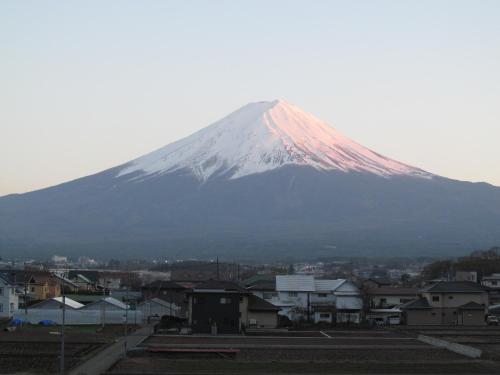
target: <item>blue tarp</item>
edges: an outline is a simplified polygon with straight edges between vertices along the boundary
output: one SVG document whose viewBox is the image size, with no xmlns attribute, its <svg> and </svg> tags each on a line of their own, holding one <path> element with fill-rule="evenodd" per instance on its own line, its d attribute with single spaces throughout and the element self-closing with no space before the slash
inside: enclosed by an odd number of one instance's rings
<svg viewBox="0 0 500 375">
<path fill-rule="evenodd" d="M 40 325 L 47 326 L 53 326 L 57 325 L 57 323 L 51 320 L 43 320 L 39 322 Z"/>
<path fill-rule="evenodd" d="M 13 319 L 10 323 L 11 326 L 17 326 L 28 323 L 28 322 L 29 321 L 18 318 Z"/>
</svg>

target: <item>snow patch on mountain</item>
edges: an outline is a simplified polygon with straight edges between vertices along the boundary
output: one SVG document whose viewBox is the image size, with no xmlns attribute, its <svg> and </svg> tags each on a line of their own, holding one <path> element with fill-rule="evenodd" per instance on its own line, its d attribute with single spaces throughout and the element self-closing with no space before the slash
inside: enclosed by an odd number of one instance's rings
<svg viewBox="0 0 500 375">
<path fill-rule="evenodd" d="M 198 179 L 205 180 L 212 176 L 224 174 L 233 179 L 249 175 L 268 171 L 288 165 L 310 166 L 319 170 L 331 170 L 365 172 L 387 177 L 395 175 L 406 175 L 431 179 L 433 175 L 420 169 L 401 163 L 378 154 L 346 137 L 323 121 L 293 105 L 280 100 L 269 102 L 250 103 L 215 123 L 185 138 L 161 148 L 128 163 L 120 170 L 117 177 L 139 172 L 134 178 L 141 178 L 152 175 L 169 173 L 182 169 L 190 169 Z"/>
</svg>

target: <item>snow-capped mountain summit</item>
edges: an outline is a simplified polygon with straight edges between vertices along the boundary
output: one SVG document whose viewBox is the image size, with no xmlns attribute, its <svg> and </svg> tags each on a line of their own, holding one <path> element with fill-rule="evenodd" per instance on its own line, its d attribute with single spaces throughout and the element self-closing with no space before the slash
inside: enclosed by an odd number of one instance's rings
<svg viewBox="0 0 500 375">
<path fill-rule="evenodd" d="M 353 256 L 457 255 L 500 243 L 500 188 L 485 184 L 456 181 L 438 176 L 384 157 L 352 141 L 324 122 L 283 100 L 248 104 L 217 122 L 189 136 L 135 160 L 98 173 L 52 187 L 24 194 L 0 197 L 0 254 L 16 257 L 45 257 L 57 251 L 69 256 L 90 255 L 103 259 L 116 257 L 185 259 L 191 257 L 260 260 L 268 258 L 278 259 Z"/>
<path fill-rule="evenodd" d="M 186 168 L 192 171 L 198 179 L 205 180 L 214 175 L 225 175 L 232 179 L 272 170 L 287 165 L 298 165 L 309 166 L 319 170 L 330 170 L 366 172 L 382 176 L 403 175 L 431 178 L 431 174 L 380 155 L 348 138 L 323 121 L 293 105 L 281 100 L 251 103 L 239 109 L 215 123 L 187 137 L 128 163 L 116 176 L 120 177 L 135 172 L 134 179 L 155 174 L 163 174 Z"/>
</svg>

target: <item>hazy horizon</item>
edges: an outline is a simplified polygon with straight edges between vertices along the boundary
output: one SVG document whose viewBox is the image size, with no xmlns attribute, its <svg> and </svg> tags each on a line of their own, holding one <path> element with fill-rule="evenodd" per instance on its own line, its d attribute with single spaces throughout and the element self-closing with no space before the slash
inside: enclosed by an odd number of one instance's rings
<svg viewBox="0 0 500 375">
<path fill-rule="evenodd" d="M 228 1 L 146 2 L 97 2 L 5 1 L 0 4 L 0 128 L 0 196 L 43 188 L 102 171 L 133 159 L 197 131 L 250 102 L 283 99 L 317 116 L 360 144 L 391 158 L 436 174 L 459 180 L 484 181 L 500 187 L 499 117 L 500 81 L 500 3 L 495 1 L 346 2 L 256 1 L 246 5 Z"/>
</svg>

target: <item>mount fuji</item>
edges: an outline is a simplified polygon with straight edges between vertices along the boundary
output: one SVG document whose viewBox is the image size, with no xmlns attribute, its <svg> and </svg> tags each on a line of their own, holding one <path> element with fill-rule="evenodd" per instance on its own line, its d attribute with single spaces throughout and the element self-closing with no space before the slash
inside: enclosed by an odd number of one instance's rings
<svg viewBox="0 0 500 375">
<path fill-rule="evenodd" d="M 500 188 L 483 183 L 470 183 L 444 178 L 383 156 L 353 141 L 314 116 L 287 102 L 277 100 L 248 104 L 217 122 L 185 138 L 117 167 L 53 187 L 24 194 L 0 197 L 0 254 L 35 256 L 57 253 L 98 256 L 102 258 L 162 256 L 169 257 L 213 257 L 217 255 L 235 259 L 300 258 L 346 256 L 442 255 L 461 254 L 475 248 L 488 247 L 500 243 Z"/>
</svg>

